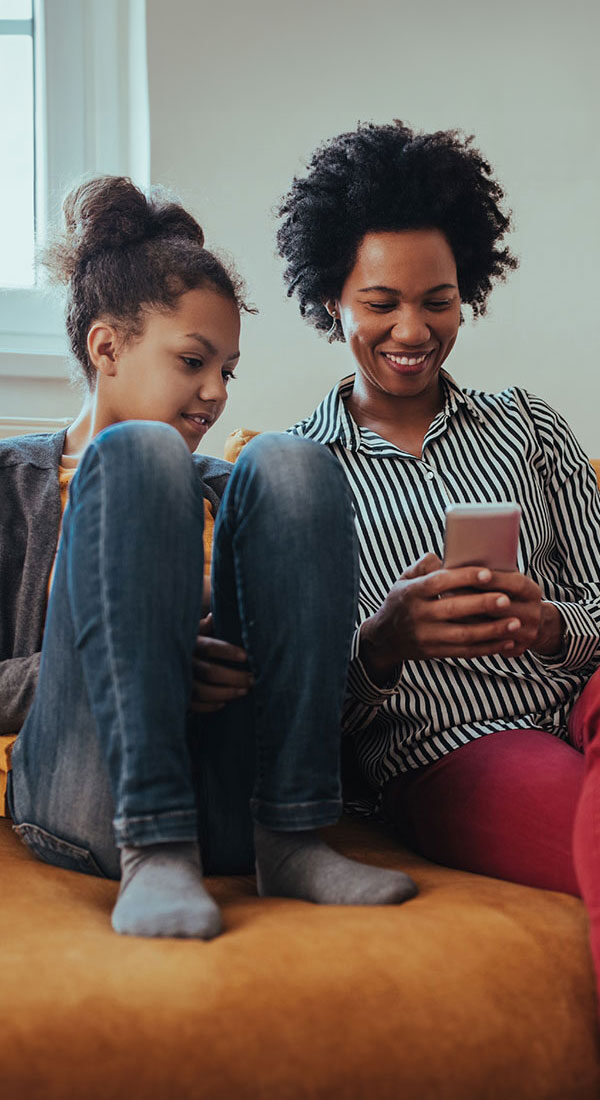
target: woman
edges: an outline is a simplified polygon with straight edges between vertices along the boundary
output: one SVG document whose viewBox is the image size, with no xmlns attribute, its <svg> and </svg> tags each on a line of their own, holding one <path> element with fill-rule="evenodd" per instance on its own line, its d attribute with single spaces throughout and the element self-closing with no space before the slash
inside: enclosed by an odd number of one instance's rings
<svg viewBox="0 0 600 1100">
<path fill-rule="evenodd" d="M 600 500 L 593 471 L 565 421 L 542 400 L 515 386 L 497 394 L 460 388 L 443 367 L 457 340 L 463 305 L 482 315 L 491 287 L 517 263 L 502 242 L 510 221 L 501 208 L 503 193 L 482 156 L 455 131 L 419 135 L 399 122 L 387 126 L 363 125 L 322 145 L 283 201 L 278 241 L 290 294 L 297 293 L 302 315 L 320 331 L 348 345 L 355 369 L 293 433 L 326 445 L 343 467 L 354 498 L 361 562 L 360 595 L 344 724 L 379 811 L 426 857 L 446 865 L 583 896 L 587 904 L 596 969 L 600 972 L 600 790 L 598 727 L 600 642 Z M 443 569 L 444 509 L 453 502 L 518 501 L 523 509 L 518 571 L 496 574 L 481 568 Z"/>
<path fill-rule="evenodd" d="M 259 892 L 341 904 L 395 903 L 415 893 L 407 876 L 354 863 L 331 851 L 314 830 L 335 821 L 340 813 L 338 765 L 340 710 L 355 598 L 356 557 L 351 512 L 338 466 L 320 447 L 271 435 L 255 442 L 236 467 L 191 453 L 224 409 L 239 350 L 241 295 L 239 282 L 204 245 L 202 229 L 185 209 L 155 193 L 148 199 L 126 178 L 104 177 L 82 184 L 65 201 L 66 234 L 48 251 L 48 266 L 68 287 L 67 326 L 73 354 L 88 391 L 81 414 L 64 434 L 4 441 L 0 447 L 1 734 L 18 731 L 6 795 L 16 831 L 40 858 L 57 865 L 122 880 L 111 923 L 118 933 L 211 939 L 223 928 L 219 909 L 203 887 L 202 872 L 249 872 L 256 856 Z M 212 616 L 203 616 L 203 528 L 205 515 L 218 508 L 213 565 Z M 324 488 L 318 503 L 307 498 L 305 487 L 316 476 Z M 61 519 L 61 492 L 64 514 L 46 615 L 47 590 Z M 305 561 L 315 561 L 326 529 L 329 548 L 309 574 Z M 320 611 L 328 598 L 331 613 L 324 623 Z"/>
</svg>

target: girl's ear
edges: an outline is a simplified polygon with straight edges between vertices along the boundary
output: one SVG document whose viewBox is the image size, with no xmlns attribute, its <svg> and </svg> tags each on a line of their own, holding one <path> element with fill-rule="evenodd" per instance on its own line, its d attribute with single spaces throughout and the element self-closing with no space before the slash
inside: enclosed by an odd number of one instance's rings
<svg viewBox="0 0 600 1100">
<path fill-rule="evenodd" d="M 96 370 L 107 376 L 114 376 L 117 372 L 118 351 L 120 342 L 117 330 L 106 321 L 98 321 L 93 324 L 88 333 L 87 340 L 87 349 L 89 358 Z"/>
<path fill-rule="evenodd" d="M 323 302 L 325 308 L 332 318 L 339 317 L 339 309 L 337 300 L 333 299 L 328 299 Z"/>
</svg>

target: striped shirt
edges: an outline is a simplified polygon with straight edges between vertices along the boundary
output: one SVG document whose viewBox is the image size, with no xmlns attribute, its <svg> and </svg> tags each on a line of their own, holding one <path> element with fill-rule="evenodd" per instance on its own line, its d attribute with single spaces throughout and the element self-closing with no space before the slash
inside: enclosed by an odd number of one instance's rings
<svg viewBox="0 0 600 1100">
<path fill-rule="evenodd" d="M 288 430 L 328 446 L 344 468 L 353 496 L 361 562 L 359 600 L 343 723 L 344 732 L 353 736 L 364 775 L 376 791 L 399 772 L 420 768 L 480 736 L 507 728 L 542 728 L 566 740 L 569 711 L 585 683 L 600 662 L 600 498 L 594 473 L 565 420 L 542 400 L 515 386 L 496 394 L 460 388 L 445 371 L 441 372 L 445 404 L 428 429 L 419 459 L 355 423 L 344 402 L 352 390 L 353 376 L 338 383 L 311 416 Z M 402 572 L 419 557 L 430 550 L 442 557 L 446 506 L 455 502 L 518 502 L 522 509 L 518 568 L 540 585 L 544 598 L 557 604 L 564 624 L 564 646 L 559 654 L 548 658 L 527 650 L 521 657 L 495 655 L 476 658 L 452 658 L 403 661 L 397 682 L 380 688 L 371 681 L 358 655 L 360 624 L 377 610 Z"/>
</svg>

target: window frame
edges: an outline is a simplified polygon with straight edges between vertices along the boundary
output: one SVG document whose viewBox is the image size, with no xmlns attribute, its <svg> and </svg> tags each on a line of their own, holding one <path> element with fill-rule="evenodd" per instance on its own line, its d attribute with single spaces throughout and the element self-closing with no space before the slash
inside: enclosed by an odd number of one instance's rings
<svg viewBox="0 0 600 1100">
<path fill-rule="evenodd" d="M 140 186 L 148 187 L 150 167 L 145 0 L 33 0 L 35 136 L 35 226 L 36 248 L 44 244 L 49 225 L 57 223 L 64 192 L 80 177 L 100 172 L 130 175 Z M 61 296 L 48 289 L 37 271 L 33 288 L 0 288 L 0 376 L 64 379 L 67 350 Z"/>
</svg>

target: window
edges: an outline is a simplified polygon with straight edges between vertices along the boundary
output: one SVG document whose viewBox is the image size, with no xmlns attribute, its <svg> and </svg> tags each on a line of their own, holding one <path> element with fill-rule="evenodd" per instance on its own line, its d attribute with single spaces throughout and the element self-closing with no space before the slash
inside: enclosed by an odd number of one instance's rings
<svg viewBox="0 0 600 1100">
<path fill-rule="evenodd" d="M 0 255 L 0 285 L 28 287 L 34 284 L 34 128 L 33 25 L 31 0 L 0 0 L 0 130 L 0 146 L 4 151 L 4 169 L 0 176 L 0 239 L 3 245 Z"/>
<path fill-rule="evenodd" d="M 33 263 L 34 249 L 44 243 L 49 225 L 58 219 L 62 195 L 81 175 L 102 172 L 128 174 L 144 187 L 148 184 L 149 158 L 145 18 L 145 0 L 0 0 L 0 139 L 11 154 L 2 162 L 5 179 L 0 179 L 0 232 L 5 256 L 0 265 L 0 376 L 63 378 L 65 346 L 61 304 L 46 288 Z M 4 248 L 9 234 L 11 246 Z"/>
</svg>

